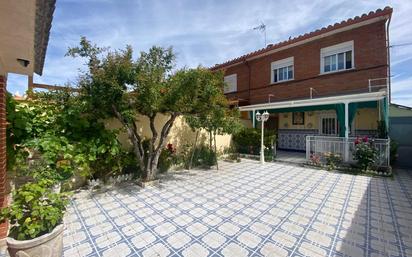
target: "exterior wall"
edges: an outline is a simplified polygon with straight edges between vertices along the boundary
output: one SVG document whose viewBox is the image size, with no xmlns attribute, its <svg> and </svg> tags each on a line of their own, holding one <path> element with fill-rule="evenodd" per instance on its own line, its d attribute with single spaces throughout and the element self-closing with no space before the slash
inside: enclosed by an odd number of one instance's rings
<svg viewBox="0 0 412 257">
<path fill-rule="evenodd" d="M 354 119 L 355 125 L 355 129 L 358 130 L 377 130 L 379 117 L 378 109 L 374 108 L 363 108 L 358 110 L 357 109 L 357 113 Z"/>
<path fill-rule="evenodd" d="M 310 87 L 314 88 L 318 92 L 314 95 L 330 95 L 368 89 L 368 79 L 375 78 L 382 78 L 387 76 L 386 32 L 384 20 L 371 24 L 325 37 L 321 39 L 280 51 L 266 56 L 229 67 L 225 69 L 225 75 L 237 73 L 237 92 L 227 94 L 228 98 L 236 97 L 245 100 L 244 104 L 255 104 L 268 102 L 268 94 L 273 94 L 270 101 L 283 101 L 288 99 L 307 98 L 310 96 Z M 354 41 L 354 69 L 332 73 L 320 75 L 320 49 L 329 46 L 352 40 Z M 294 56 L 294 80 L 271 84 L 271 62 Z"/>
<path fill-rule="evenodd" d="M 292 112 L 279 114 L 278 144 L 279 149 L 304 151 L 306 148 L 306 136 L 311 135 L 319 135 L 319 120 L 321 111 L 310 111 L 305 113 L 304 125 L 292 125 Z M 374 108 L 363 108 L 358 110 L 354 119 L 354 133 L 349 136 L 375 136 L 377 131 L 378 122 L 379 116 L 378 109 Z"/>
<path fill-rule="evenodd" d="M 6 84 L 7 80 L 6 76 L 0 75 L 0 208 L 7 206 L 8 202 L 8 193 L 6 171 L 6 111 Z M 0 226 L 0 240 L 7 236 L 8 228 L 8 224 L 3 222 Z"/>
<path fill-rule="evenodd" d="M 292 125 L 292 112 L 286 113 L 279 113 L 279 129 L 284 129 L 284 130 L 288 129 L 292 130 L 301 129 L 319 129 L 319 112 L 315 111 L 311 112 L 305 112 L 305 118 L 304 125 Z M 355 129 L 360 130 L 377 130 L 378 123 L 379 117 L 378 110 L 375 108 L 361 108 L 363 109 L 358 109 L 354 120 Z"/>
<path fill-rule="evenodd" d="M 177 148 L 178 152 L 185 144 L 193 145 L 196 137 L 196 132 L 192 131 L 190 127 L 185 123 L 184 118 L 178 117 L 174 123 L 166 142 L 174 144 Z M 147 139 L 152 137 L 149 123 L 149 119 L 143 116 L 139 116 L 137 126 L 139 133 L 143 137 Z M 231 135 L 219 135 L 215 137 L 218 151 L 222 151 L 226 148 L 230 146 L 231 142 Z M 167 116 L 163 115 L 158 115 L 155 120 L 156 129 L 157 129 L 159 133 L 164 124 L 168 118 Z M 119 140 L 125 148 L 130 148 L 131 144 L 129 140 L 126 132 L 121 132 L 119 135 Z M 106 127 L 110 129 L 118 129 L 122 127 L 119 121 L 115 119 L 111 119 L 106 121 Z M 199 135 L 198 144 L 202 143 L 209 144 L 209 135 L 203 130 Z"/>
<path fill-rule="evenodd" d="M 319 122 L 319 118 L 318 117 L 317 112 L 313 111 L 311 112 L 305 112 L 304 115 L 304 125 L 293 125 L 292 123 L 292 119 L 293 115 L 292 112 L 284 113 L 280 113 L 279 116 L 279 129 L 318 129 Z"/>
</svg>

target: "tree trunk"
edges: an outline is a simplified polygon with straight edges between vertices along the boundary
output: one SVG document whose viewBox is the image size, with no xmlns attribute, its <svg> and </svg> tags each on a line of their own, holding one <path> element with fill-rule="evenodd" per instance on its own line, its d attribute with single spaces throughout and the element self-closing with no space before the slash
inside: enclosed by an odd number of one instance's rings
<svg viewBox="0 0 412 257">
<path fill-rule="evenodd" d="M 189 167 L 188 166 L 189 170 L 192 168 L 193 159 L 195 154 L 197 142 L 198 140 L 199 130 L 197 130 L 196 133 L 194 145 L 190 160 Z"/>
<path fill-rule="evenodd" d="M 141 171 L 145 171 L 145 166 L 144 161 L 145 155 L 140 136 L 137 133 L 136 125 L 134 121 L 134 119 L 131 124 L 127 120 L 117 109 L 113 104 L 112 108 L 114 112 L 116 117 L 121 123 L 126 130 L 133 147 L 133 152 L 139 164 Z"/>
<path fill-rule="evenodd" d="M 148 163 L 145 170 L 146 176 L 144 179 L 147 181 L 153 180 L 156 178 L 158 161 L 161 153 L 161 151 L 165 146 L 166 142 L 165 140 L 169 134 L 174 122 L 178 115 L 177 113 L 173 113 L 169 119 L 164 125 L 160 134 L 159 140 L 157 145 L 155 148 L 156 142 L 156 140 L 151 139 L 151 145 L 149 148 L 153 149 L 152 150 L 151 154 L 149 151 L 148 159 Z M 151 125 L 152 135 L 158 137 L 158 135 L 154 125 L 154 118 L 153 120 L 153 124 L 151 121 Z"/>
<path fill-rule="evenodd" d="M 213 141 L 212 135 L 212 131 L 209 131 L 209 146 L 210 150 L 213 150 L 213 146 L 212 139 Z"/>
<path fill-rule="evenodd" d="M 216 167 L 217 171 L 219 169 L 218 165 L 217 152 L 216 137 L 216 132 L 215 130 L 213 134 L 214 142 L 214 150 L 216 162 Z"/>
<path fill-rule="evenodd" d="M 148 168 L 146 169 L 151 171 L 157 168 L 157 164 L 154 168 L 153 165 L 153 158 L 155 155 L 155 145 L 157 140 L 158 134 L 158 133 L 155 126 L 155 122 L 156 114 L 153 115 L 149 117 L 150 124 L 150 128 L 152 133 L 152 137 L 150 141 L 149 148 L 147 167 Z"/>
</svg>

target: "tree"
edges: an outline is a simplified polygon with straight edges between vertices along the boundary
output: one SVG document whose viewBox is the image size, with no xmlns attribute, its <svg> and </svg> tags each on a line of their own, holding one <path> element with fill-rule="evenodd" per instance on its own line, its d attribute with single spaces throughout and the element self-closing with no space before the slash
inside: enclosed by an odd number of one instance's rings
<svg viewBox="0 0 412 257">
<path fill-rule="evenodd" d="M 223 80 L 210 71 L 201 67 L 194 69 L 184 69 L 173 72 L 175 64 L 175 56 L 171 48 L 153 47 L 147 52 L 141 52 L 139 57 L 134 61 L 132 48 L 128 45 L 124 50 L 112 51 L 110 49 L 98 47 L 82 36 L 79 47 L 70 48 L 67 54 L 73 57 L 83 57 L 88 59 L 87 65 L 88 69 L 81 74 L 79 78 L 80 95 L 102 118 L 115 117 L 124 127 L 133 146 L 133 150 L 142 171 L 142 180 L 147 181 L 155 179 L 158 161 L 161 151 L 166 146 L 166 140 L 176 118 L 182 115 L 195 115 L 206 109 L 209 103 L 215 103 L 216 99 L 222 97 Z M 143 146 L 143 139 L 137 130 L 138 114 L 148 117 L 152 134 L 147 152 Z M 155 124 L 155 119 L 160 113 L 169 117 L 158 132 Z"/>
<path fill-rule="evenodd" d="M 193 155 L 196 148 L 197 140 L 200 129 L 204 129 L 209 135 L 209 146 L 210 150 L 214 152 L 215 156 L 217 157 L 216 135 L 231 134 L 237 133 L 243 127 L 240 123 L 239 116 L 239 111 L 236 109 L 231 109 L 229 108 L 227 99 L 222 95 L 223 97 L 214 98 L 215 102 L 210 104 L 207 109 L 203 110 L 195 115 L 190 115 L 186 117 L 186 121 L 193 130 L 197 130 L 196 133 L 196 137 L 194 146 Z M 223 74 L 218 73 L 214 75 L 218 77 L 223 81 Z M 215 158 L 216 162 L 216 166 L 218 170 L 217 158 Z"/>
</svg>

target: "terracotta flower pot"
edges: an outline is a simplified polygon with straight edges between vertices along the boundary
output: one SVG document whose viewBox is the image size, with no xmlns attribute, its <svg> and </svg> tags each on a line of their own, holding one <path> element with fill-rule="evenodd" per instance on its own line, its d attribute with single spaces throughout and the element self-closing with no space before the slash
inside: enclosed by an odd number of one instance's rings
<svg viewBox="0 0 412 257">
<path fill-rule="evenodd" d="M 47 257 L 59 257 L 63 256 L 63 237 L 64 225 L 62 224 L 54 228 L 52 232 L 46 234 L 34 239 L 28 240 L 16 240 L 12 238 L 7 237 L 7 244 L 8 250 L 10 257 L 32 257 L 36 256 Z"/>
</svg>

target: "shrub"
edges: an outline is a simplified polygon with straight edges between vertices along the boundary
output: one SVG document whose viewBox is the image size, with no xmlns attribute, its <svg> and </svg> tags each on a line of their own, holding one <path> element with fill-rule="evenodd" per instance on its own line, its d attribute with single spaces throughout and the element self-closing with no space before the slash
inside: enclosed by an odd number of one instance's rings
<svg viewBox="0 0 412 257">
<path fill-rule="evenodd" d="M 233 145 L 225 149 L 223 153 L 227 155 L 227 156 L 226 160 L 239 162 L 241 161 L 240 156 L 235 147 Z"/>
<path fill-rule="evenodd" d="M 357 138 L 355 141 L 355 146 L 354 153 L 353 155 L 359 166 L 362 170 L 367 170 L 372 168 L 376 162 L 376 161 L 378 155 L 378 151 L 373 145 L 373 141 L 368 139 L 368 137 L 361 138 L 363 139 Z"/>
<path fill-rule="evenodd" d="M 320 166 L 321 164 L 321 160 L 320 155 L 313 153 L 310 156 L 310 164 L 317 166 Z"/>
<path fill-rule="evenodd" d="M 265 147 L 264 151 L 265 161 L 271 162 L 272 160 L 273 162 L 274 156 L 272 147 Z"/>
<path fill-rule="evenodd" d="M 177 164 L 177 157 L 176 148 L 173 144 L 169 143 L 164 150 L 163 148 L 162 150 L 159 158 L 158 165 L 158 169 L 161 173 L 166 172 L 169 170 L 172 165 Z"/>
<path fill-rule="evenodd" d="M 187 162 L 189 164 L 192 153 L 193 150 L 194 152 L 192 167 L 200 167 L 209 168 L 214 165 L 216 164 L 217 157 L 214 151 L 208 147 L 204 145 L 200 145 L 188 153 L 187 157 L 190 160 Z"/>
<path fill-rule="evenodd" d="M 50 232 L 58 225 L 62 223 L 62 221 L 68 201 L 68 195 L 66 194 L 53 193 L 51 187 L 53 182 L 49 180 L 42 180 L 35 183 L 27 183 L 15 191 L 13 195 L 13 201 L 11 205 L 1 210 L 0 217 L 0 221 L 9 220 L 11 226 L 9 236 L 19 240 L 27 240 L 35 238 Z"/>
<path fill-rule="evenodd" d="M 395 162 L 398 156 L 397 149 L 398 151 L 398 143 L 395 141 L 391 139 L 390 144 L 390 163 L 392 166 Z"/>
<path fill-rule="evenodd" d="M 261 130 L 253 128 L 243 128 L 241 131 L 233 135 L 233 141 L 236 148 L 239 153 L 250 154 L 254 154 L 258 155 L 260 153 L 261 139 Z M 264 130 L 264 143 L 265 147 L 269 147 L 271 148 L 276 140 L 276 132 L 273 130 Z"/>
<path fill-rule="evenodd" d="M 328 153 L 324 153 L 324 157 L 326 161 L 326 164 L 328 168 L 328 170 L 332 170 L 339 166 L 342 161 L 342 157 L 338 154 L 330 152 L 326 152 Z"/>
<path fill-rule="evenodd" d="M 69 92 L 34 93 L 33 99 L 23 102 L 16 103 L 9 99 L 7 104 L 8 112 L 7 118 L 8 124 L 8 152 L 9 160 L 8 167 L 9 171 L 14 172 L 17 176 L 24 175 L 26 169 L 30 170 L 29 159 L 34 152 L 37 158 L 41 158 L 48 172 L 52 172 L 54 177 L 59 180 L 66 180 L 75 174 L 79 174 L 85 177 L 94 176 L 102 176 L 109 173 L 122 171 L 118 157 L 123 151 L 117 139 L 117 131 L 110 131 L 105 128 L 102 120 L 93 115 L 95 111 L 82 101 L 76 95 Z"/>
<path fill-rule="evenodd" d="M 21 165 L 20 175 L 22 175 L 26 177 L 30 177 L 35 181 L 40 181 L 44 179 L 49 180 L 55 183 L 55 182 L 60 181 L 62 180 L 62 176 L 54 169 L 52 169 L 48 163 L 40 157 L 41 158 L 31 160 L 27 162 L 27 165 Z"/>
</svg>

